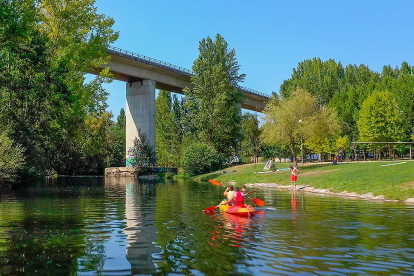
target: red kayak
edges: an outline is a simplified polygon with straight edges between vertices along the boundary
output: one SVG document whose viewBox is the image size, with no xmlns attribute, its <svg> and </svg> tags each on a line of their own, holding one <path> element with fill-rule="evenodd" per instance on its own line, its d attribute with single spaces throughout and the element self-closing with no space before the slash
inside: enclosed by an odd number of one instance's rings
<svg viewBox="0 0 414 276">
<path fill-rule="evenodd" d="M 246 216 L 250 216 L 254 214 L 255 210 L 252 206 L 248 205 L 242 206 L 230 206 L 227 204 L 223 204 L 219 206 L 219 209 L 224 212 L 235 215 Z"/>
</svg>

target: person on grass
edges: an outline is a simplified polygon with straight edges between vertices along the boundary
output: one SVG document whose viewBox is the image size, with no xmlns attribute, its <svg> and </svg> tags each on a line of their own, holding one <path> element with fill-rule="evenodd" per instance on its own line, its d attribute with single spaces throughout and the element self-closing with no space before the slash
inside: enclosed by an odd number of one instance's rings
<svg viewBox="0 0 414 276">
<path fill-rule="evenodd" d="M 291 172 L 291 190 L 296 190 L 296 185 L 297 177 L 299 173 L 299 169 L 295 166 L 294 168 L 294 166 L 290 166 Z"/>
</svg>

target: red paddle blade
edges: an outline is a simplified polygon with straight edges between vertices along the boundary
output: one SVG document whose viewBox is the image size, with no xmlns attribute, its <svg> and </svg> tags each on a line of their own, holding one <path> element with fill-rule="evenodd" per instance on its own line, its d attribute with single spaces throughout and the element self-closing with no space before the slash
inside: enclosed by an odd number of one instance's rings
<svg viewBox="0 0 414 276">
<path fill-rule="evenodd" d="M 209 182 L 215 185 L 222 186 L 222 184 L 212 179 L 209 179 Z"/>
<path fill-rule="evenodd" d="M 252 201 L 257 205 L 261 207 L 265 205 L 264 204 L 265 202 L 263 200 L 256 198 L 252 198 Z"/>
<path fill-rule="evenodd" d="M 211 206 L 211 207 L 204 209 L 203 212 L 211 212 L 215 210 L 218 206 Z"/>
</svg>

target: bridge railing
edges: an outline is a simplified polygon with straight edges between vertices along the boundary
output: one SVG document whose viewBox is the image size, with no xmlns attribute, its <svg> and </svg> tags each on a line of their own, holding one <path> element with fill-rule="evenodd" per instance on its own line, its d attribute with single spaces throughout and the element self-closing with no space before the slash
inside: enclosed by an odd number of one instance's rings
<svg viewBox="0 0 414 276">
<path fill-rule="evenodd" d="M 126 50 L 114 46 L 110 46 L 107 50 L 115 52 L 115 54 L 139 61 L 147 64 L 163 68 L 169 70 L 184 74 L 188 76 L 192 76 L 195 74 L 192 70 L 182 67 L 153 58 L 143 55 Z M 242 86 L 238 86 L 239 89 L 244 92 L 262 97 L 269 99 L 269 96 L 261 92 Z"/>
</svg>

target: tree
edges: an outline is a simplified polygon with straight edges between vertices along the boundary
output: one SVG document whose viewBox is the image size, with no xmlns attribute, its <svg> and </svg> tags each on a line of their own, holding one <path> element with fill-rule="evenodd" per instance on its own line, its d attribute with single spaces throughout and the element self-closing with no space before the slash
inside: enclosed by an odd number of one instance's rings
<svg viewBox="0 0 414 276">
<path fill-rule="evenodd" d="M 363 103 L 358 122 L 358 127 L 360 135 L 360 140 L 364 142 L 387 142 L 404 141 L 407 137 L 404 131 L 401 113 L 395 98 L 388 91 L 382 92 L 378 91 L 374 91 L 374 93 Z M 391 149 L 389 144 L 389 151 Z"/>
<path fill-rule="evenodd" d="M 183 154 L 181 163 L 185 171 L 191 175 L 201 174 L 209 172 L 213 170 L 217 167 L 218 161 L 218 157 L 215 149 L 211 146 L 204 142 L 200 142 L 196 141 L 189 145 L 185 150 Z"/>
<path fill-rule="evenodd" d="M 105 166 L 114 167 L 121 167 L 125 166 L 125 161 L 126 155 L 125 157 L 126 139 L 126 121 L 125 112 L 123 108 L 121 108 L 120 113 L 117 118 L 116 122 L 110 125 L 106 132 L 106 143 L 105 147 L 106 151 Z"/>
<path fill-rule="evenodd" d="M 291 93 L 290 97 L 277 101 L 272 101 L 268 103 L 264 111 L 264 123 L 261 138 L 263 142 L 273 145 L 281 144 L 285 143 L 288 144 L 292 153 L 294 162 L 297 166 L 297 154 L 301 139 L 306 134 L 305 130 L 309 122 L 309 120 L 318 109 L 316 98 L 314 97 L 308 92 L 302 89 L 297 89 Z"/>
<path fill-rule="evenodd" d="M 259 155 L 261 148 L 261 144 L 260 137 L 261 131 L 259 128 L 259 122 L 257 116 L 251 113 L 247 113 L 242 116 L 242 140 L 241 147 L 243 155 L 249 157 L 253 157 L 255 164 L 257 161 L 257 156 Z"/>
<path fill-rule="evenodd" d="M 157 163 L 167 167 L 171 165 L 171 151 L 170 149 L 171 135 L 173 131 L 173 126 L 171 108 L 171 94 L 167 91 L 161 90 L 156 100 L 156 114 L 155 112 L 156 120 L 156 149 Z"/>
<path fill-rule="evenodd" d="M 245 79 L 245 74 L 239 74 L 240 65 L 237 62 L 235 50 L 229 50 L 227 43 L 221 35 L 217 34 L 214 41 L 209 37 L 201 41 L 199 45 L 199 57 L 194 61 L 193 70 L 195 74 L 190 80 L 194 87 L 191 91 L 188 87 L 184 92 L 186 96 L 186 124 L 191 128 L 192 134 L 200 139 L 215 148 L 222 163 L 237 153 L 240 146 L 241 126 L 241 122 L 240 105 L 242 100 L 242 96 L 236 86 Z"/>
<path fill-rule="evenodd" d="M 155 154 L 153 149 L 149 142 L 147 135 L 140 130 L 142 129 L 138 129 L 138 135 L 134 139 L 134 145 L 131 156 L 132 156 L 131 165 L 135 168 L 138 175 L 148 172 L 149 168 L 155 161 Z"/>
<path fill-rule="evenodd" d="M 42 174 L 53 167 L 59 171 L 84 165 L 82 159 L 83 132 L 90 116 L 98 118 L 105 117 L 106 101 L 107 92 L 102 88 L 102 83 L 110 81 L 108 68 L 89 83 L 84 83 L 84 75 L 93 68 L 98 68 L 107 61 L 106 49 L 119 35 L 112 30 L 113 19 L 98 14 L 91 0 L 72 1 L 56 0 L 41 0 L 9 1 L 1 0 L 0 11 L 0 124 L 7 124 L 10 129 L 10 137 L 25 148 L 26 166 L 22 171 L 28 175 Z"/>
<path fill-rule="evenodd" d="M 24 148 L 17 144 L 17 146 L 8 136 L 8 131 L 2 130 L 0 133 L 0 180 L 6 178 L 10 178 L 15 177 L 17 173 L 23 166 L 25 162 L 23 152 L 24 154 Z"/>
<path fill-rule="evenodd" d="M 307 121 L 305 131 L 305 135 L 306 139 L 305 143 L 310 150 L 315 153 L 319 153 L 319 161 L 321 161 L 321 156 L 325 153 L 330 153 L 335 151 L 334 141 L 331 139 L 338 134 L 339 126 L 337 119 L 337 115 L 335 111 L 327 107 L 320 109 L 312 115 Z"/>
<path fill-rule="evenodd" d="M 344 69 L 341 63 L 336 63 L 334 59 L 330 59 L 324 63 L 320 58 L 314 58 L 311 60 L 305 60 L 299 63 L 297 67 L 293 71 L 291 78 L 282 83 L 280 90 L 282 97 L 287 97 L 294 91 L 300 88 L 306 90 L 315 96 L 319 105 L 327 105 L 330 101 L 335 93 L 339 91 L 344 77 Z"/>
</svg>

